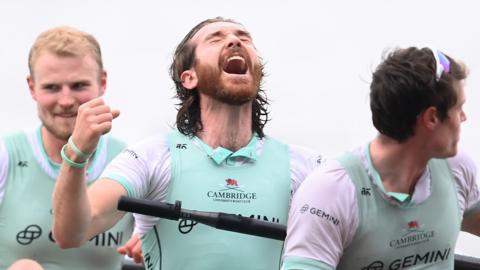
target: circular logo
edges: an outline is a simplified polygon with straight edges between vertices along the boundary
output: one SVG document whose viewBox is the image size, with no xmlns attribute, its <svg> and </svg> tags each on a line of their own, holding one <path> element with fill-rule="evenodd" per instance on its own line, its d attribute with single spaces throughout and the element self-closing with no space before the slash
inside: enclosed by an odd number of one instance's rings
<svg viewBox="0 0 480 270">
<path fill-rule="evenodd" d="M 186 234 L 192 231 L 193 227 L 198 224 L 197 222 L 192 220 L 186 219 L 182 219 L 179 223 L 178 227 L 179 231 L 183 234 Z"/>
<path fill-rule="evenodd" d="M 37 225 L 32 225 L 26 226 L 25 230 L 18 232 L 16 238 L 18 243 L 22 245 L 27 245 L 31 243 L 36 239 L 40 237 L 42 233 L 42 229 Z"/>
<path fill-rule="evenodd" d="M 302 206 L 300 210 L 300 214 L 301 212 L 302 214 L 308 210 L 309 209 L 309 205 L 307 204 L 306 204 Z"/>
</svg>

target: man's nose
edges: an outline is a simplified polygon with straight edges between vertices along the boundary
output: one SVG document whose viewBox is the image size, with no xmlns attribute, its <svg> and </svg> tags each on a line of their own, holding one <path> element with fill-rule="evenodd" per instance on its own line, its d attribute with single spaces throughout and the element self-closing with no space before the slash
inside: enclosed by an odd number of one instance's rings
<svg viewBox="0 0 480 270">
<path fill-rule="evenodd" d="M 71 90 L 68 86 L 63 86 L 58 100 L 58 104 L 64 107 L 68 107 L 73 105 L 74 103 L 74 99 L 73 94 Z"/>
<path fill-rule="evenodd" d="M 241 47 L 241 42 L 240 38 L 233 34 L 231 34 L 227 36 L 227 47 L 232 48 L 237 47 Z"/>
</svg>

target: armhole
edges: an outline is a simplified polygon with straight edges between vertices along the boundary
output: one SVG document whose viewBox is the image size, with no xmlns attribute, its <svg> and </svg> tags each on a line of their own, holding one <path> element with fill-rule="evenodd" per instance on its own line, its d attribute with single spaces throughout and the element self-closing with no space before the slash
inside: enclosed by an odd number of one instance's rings
<svg viewBox="0 0 480 270">
<path fill-rule="evenodd" d="M 181 132 L 175 130 L 166 135 L 166 142 L 169 154 L 170 154 L 170 179 L 169 183 L 173 181 L 175 177 L 174 176 L 179 174 L 181 169 L 180 170 L 181 164 L 180 159 L 179 154 L 180 156 L 180 151 L 176 151 L 175 144 L 189 143 L 188 141 L 184 140 L 184 135 L 180 133 Z M 168 191 L 168 186 L 167 189 Z"/>
<path fill-rule="evenodd" d="M 461 214 L 459 201 L 458 196 L 457 184 L 456 181 L 455 176 L 452 171 L 452 169 L 449 163 L 446 159 L 434 159 L 430 162 L 433 164 L 436 164 L 442 171 L 449 175 L 451 187 L 453 191 L 454 195 L 457 205 L 457 212 L 459 219 L 460 217 L 460 223 L 463 218 Z M 465 204 L 464 216 L 467 209 Z"/>
<path fill-rule="evenodd" d="M 127 146 L 124 142 L 113 137 L 109 136 L 107 141 L 108 145 L 107 150 L 107 163 L 109 162 L 124 150 Z"/>
<path fill-rule="evenodd" d="M 3 176 L 1 175 L 4 179 L 0 179 L 0 205 L 5 197 L 9 185 L 8 180 L 10 173 L 14 168 L 10 165 L 16 163 L 19 155 L 18 152 L 27 151 L 32 152 L 30 144 L 26 135 L 24 132 L 17 132 L 6 136 L 2 138 L 1 143 L 3 147 L 3 153 L 6 160 L 4 168 Z"/>
<path fill-rule="evenodd" d="M 370 190 L 365 190 L 365 192 L 370 192 L 371 196 L 376 196 L 374 188 L 370 182 L 367 174 L 364 169 L 364 167 L 359 158 L 352 153 L 345 153 L 336 160 L 344 167 L 346 172 L 349 177 L 355 188 L 355 192 L 354 195 L 357 202 L 358 224 L 357 228 L 356 228 L 350 243 L 354 241 L 356 237 L 361 230 L 363 226 L 365 220 L 367 220 L 367 211 L 364 210 L 375 205 L 368 205 L 370 204 L 374 204 L 373 200 L 368 200 L 365 198 L 363 198 L 367 196 L 359 196 L 360 193 L 363 192 L 362 189 L 366 188 Z"/>
</svg>

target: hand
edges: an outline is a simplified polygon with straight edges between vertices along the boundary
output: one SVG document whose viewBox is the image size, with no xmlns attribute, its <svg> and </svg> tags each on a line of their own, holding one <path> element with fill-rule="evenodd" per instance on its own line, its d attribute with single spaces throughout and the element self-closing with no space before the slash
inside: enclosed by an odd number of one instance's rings
<svg viewBox="0 0 480 270">
<path fill-rule="evenodd" d="M 81 105 L 78 110 L 75 126 L 72 136 L 72 139 L 75 145 L 83 152 L 88 154 L 93 153 L 96 148 L 101 135 L 108 133 L 112 127 L 112 121 L 121 113 L 117 110 L 111 110 L 109 106 L 105 104 L 102 98 L 95 98 Z"/>
<path fill-rule="evenodd" d="M 126 255 L 134 260 L 135 263 L 143 263 L 143 258 L 141 248 L 141 241 L 138 235 L 134 233 L 124 246 L 117 248 L 117 252 L 121 254 Z"/>
</svg>

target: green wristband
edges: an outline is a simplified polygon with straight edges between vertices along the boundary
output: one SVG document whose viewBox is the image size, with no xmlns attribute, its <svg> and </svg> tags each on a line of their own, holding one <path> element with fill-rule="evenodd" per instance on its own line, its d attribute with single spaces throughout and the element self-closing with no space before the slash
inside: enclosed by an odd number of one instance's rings
<svg viewBox="0 0 480 270">
<path fill-rule="evenodd" d="M 80 150 L 74 143 L 71 136 L 70 138 L 69 136 L 68 143 L 68 144 L 70 148 L 79 158 L 87 160 L 90 158 L 91 154 L 87 154 Z"/>
<path fill-rule="evenodd" d="M 75 162 L 68 158 L 66 154 L 65 153 L 65 149 L 68 144 L 66 144 L 62 147 L 61 152 L 61 157 L 63 161 L 71 167 L 80 169 L 85 167 L 89 161 L 88 158 L 83 162 L 81 163 Z"/>
</svg>

